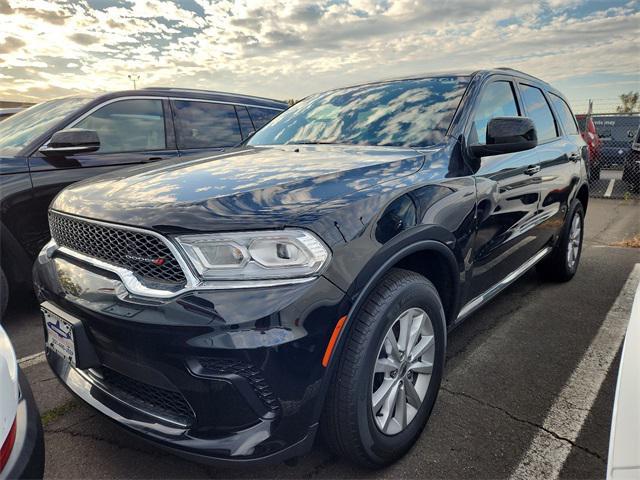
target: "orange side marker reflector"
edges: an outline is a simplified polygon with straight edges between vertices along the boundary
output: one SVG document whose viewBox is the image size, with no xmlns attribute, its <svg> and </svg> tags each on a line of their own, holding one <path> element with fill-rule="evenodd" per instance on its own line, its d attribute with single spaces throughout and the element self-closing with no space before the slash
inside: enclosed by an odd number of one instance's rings
<svg viewBox="0 0 640 480">
<path fill-rule="evenodd" d="M 342 316 L 338 321 L 335 327 L 328 344 L 325 353 L 323 357 L 322 362 L 323 367 L 327 367 L 329 363 L 332 353 L 338 338 L 339 334 L 343 327 L 347 319 L 347 316 Z"/>
</svg>

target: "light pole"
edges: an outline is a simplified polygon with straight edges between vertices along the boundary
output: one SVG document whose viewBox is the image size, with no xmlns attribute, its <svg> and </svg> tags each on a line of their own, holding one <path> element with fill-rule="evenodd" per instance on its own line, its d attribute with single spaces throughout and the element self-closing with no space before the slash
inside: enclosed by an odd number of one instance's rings
<svg viewBox="0 0 640 480">
<path fill-rule="evenodd" d="M 140 79 L 140 75 L 138 74 L 135 75 L 129 74 L 128 77 L 133 83 L 133 87 L 135 91 L 136 88 L 136 81 Z"/>
</svg>

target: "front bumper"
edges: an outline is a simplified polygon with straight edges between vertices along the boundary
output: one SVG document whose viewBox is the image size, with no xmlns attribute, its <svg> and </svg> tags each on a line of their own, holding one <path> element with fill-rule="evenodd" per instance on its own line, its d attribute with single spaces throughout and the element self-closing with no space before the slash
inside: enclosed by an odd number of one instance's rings
<svg viewBox="0 0 640 480">
<path fill-rule="evenodd" d="M 19 381 L 21 393 L 21 398 L 18 406 L 16 420 L 16 439 L 9 460 L 0 474 L 0 478 L 15 479 L 23 479 L 42 478 L 44 471 L 44 460 L 45 456 L 43 432 L 40 415 L 25 375 L 19 369 Z"/>
<path fill-rule="evenodd" d="M 128 430 L 180 455 L 204 462 L 221 464 L 277 461 L 300 455 L 309 449 L 314 439 L 327 381 L 326 371 L 322 366 L 322 356 L 338 318 L 348 309 L 343 292 L 323 277 L 306 284 L 254 289 L 187 292 L 175 298 L 156 301 L 116 295 L 123 288 L 115 275 L 57 252 L 51 258 L 41 255 L 33 268 L 36 291 L 44 307 L 73 324 L 76 347 L 76 367 L 47 349 L 48 363 L 60 379 L 74 394 Z"/>
</svg>

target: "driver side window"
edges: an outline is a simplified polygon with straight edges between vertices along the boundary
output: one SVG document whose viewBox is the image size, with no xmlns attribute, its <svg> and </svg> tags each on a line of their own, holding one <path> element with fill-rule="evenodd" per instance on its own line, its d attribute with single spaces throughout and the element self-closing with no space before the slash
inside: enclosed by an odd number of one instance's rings
<svg viewBox="0 0 640 480">
<path fill-rule="evenodd" d="M 514 116 L 520 116 L 512 85 L 509 81 L 497 81 L 488 85 L 481 94 L 481 98 L 474 114 L 470 136 L 468 140 L 469 144 L 486 144 L 486 131 L 487 125 L 491 119 L 495 117 Z"/>
<path fill-rule="evenodd" d="M 166 149 L 164 114 L 161 100 L 149 99 L 120 100 L 106 105 L 93 113 L 75 125 L 75 128 L 94 130 L 98 133 L 100 141 L 100 148 L 97 153 L 113 153 L 149 151 Z"/>
</svg>

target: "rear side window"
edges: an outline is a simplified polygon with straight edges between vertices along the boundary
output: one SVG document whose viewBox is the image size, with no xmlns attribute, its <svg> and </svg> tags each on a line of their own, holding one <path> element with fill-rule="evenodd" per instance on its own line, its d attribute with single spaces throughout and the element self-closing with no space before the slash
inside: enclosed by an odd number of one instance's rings
<svg viewBox="0 0 640 480">
<path fill-rule="evenodd" d="M 76 124 L 74 128 L 94 130 L 98 133 L 100 144 L 99 153 L 113 153 L 146 151 L 166 149 L 165 126 L 162 100 L 140 99 L 118 101 L 107 105 L 94 112 Z"/>
<path fill-rule="evenodd" d="M 267 123 L 273 118 L 281 112 L 278 110 L 273 110 L 255 107 L 248 107 L 249 112 L 254 125 L 256 129 L 259 129 Z"/>
<path fill-rule="evenodd" d="M 562 98 L 550 92 L 550 98 L 560 119 L 562 125 L 567 134 L 572 135 L 580 133 L 573 114 L 570 108 Z"/>
<path fill-rule="evenodd" d="M 469 140 L 469 144 L 486 144 L 486 131 L 488 123 L 492 118 L 508 116 L 520 116 L 511 83 L 507 81 L 497 81 L 488 85 L 481 94 L 481 98 L 474 114 L 472 127 Z"/>
<path fill-rule="evenodd" d="M 233 105 L 181 100 L 173 101 L 178 149 L 216 148 L 229 147 L 238 144 L 242 139 L 237 115 Z"/>
<path fill-rule="evenodd" d="M 557 137 L 558 135 L 553 115 L 547 102 L 541 90 L 535 87 L 527 85 L 521 85 L 522 98 L 528 115 L 533 121 L 537 131 L 538 142 L 543 142 Z"/>
<path fill-rule="evenodd" d="M 255 131 L 254 127 L 246 107 L 242 106 L 236 106 L 236 113 L 237 113 L 243 139 L 246 139 L 251 133 Z"/>
</svg>

